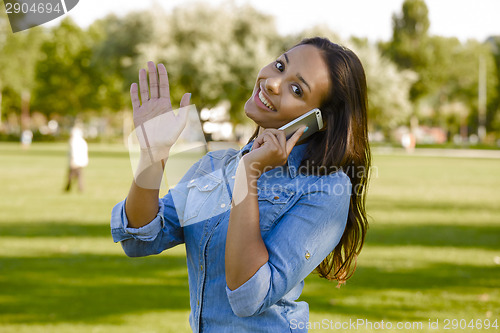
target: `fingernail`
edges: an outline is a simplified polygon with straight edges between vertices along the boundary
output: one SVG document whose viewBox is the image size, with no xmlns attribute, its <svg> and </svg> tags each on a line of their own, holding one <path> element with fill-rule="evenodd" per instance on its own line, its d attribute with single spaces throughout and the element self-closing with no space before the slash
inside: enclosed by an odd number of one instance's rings
<svg viewBox="0 0 500 333">
<path fill-rule="evenodd" d="M 306 127 L 303 132 L 304 134 L 308 129 L 308 127 Z"/>
<path fill-rule="evenodd" d="M 189 93 L 189 95 L 188 99 L 190 100 L 191 99 L 191 95 L 193 94 Z"/>
</svg>

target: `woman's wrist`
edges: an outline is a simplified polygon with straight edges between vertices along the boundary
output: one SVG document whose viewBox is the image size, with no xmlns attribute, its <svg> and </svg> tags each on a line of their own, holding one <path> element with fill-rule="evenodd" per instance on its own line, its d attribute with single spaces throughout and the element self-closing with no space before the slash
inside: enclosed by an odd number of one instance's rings
<svg viewBox="0 0 500 333">
<path fill-rule="evenodd" d="M 240 164 L 243 164 L 243 169 L 244 167 L 246 177 L 251 180 L 252 179 L 257 179 L 262 175 L 263 171 L 262 163 L 257 161 L 253 161 L 247 157 L 247 155 L 241 159 Z"/>
<path fill-rule="evenodd" d="M 166 146 L 162 147 L 155 147 L 141 148 L 140 153 L 140 163 L 144 165 L 149 164 L 153 164 L 159 162 L 164 161 L 168 158 L 170 150 L 170 147 Z"/>
<path fill-rule="evenodd" d="M 150 149 L 141 149 L 138 166 L 134 173 L 134 179 L 137 186 L 146 189 L 160 189 L 165 165 L 168 158 L 169 148 L 152 148 Z"/>
</svg>

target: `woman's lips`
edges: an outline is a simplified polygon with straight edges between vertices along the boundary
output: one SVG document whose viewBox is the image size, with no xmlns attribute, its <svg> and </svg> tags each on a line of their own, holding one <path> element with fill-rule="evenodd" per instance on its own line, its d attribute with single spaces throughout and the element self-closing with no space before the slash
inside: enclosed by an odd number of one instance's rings
<svg viewBox="0 0 500 333">
<path fill-rule="evenodd" d="M 257 106 L 264 110 L 272 112 L 276 112 L 276 110 L 273 110 L 267 106 L 261 101 L 259 97 L 259 93 L 261 92 L 261 88 L 259 86 L 259 88 L 256 92 L 254 96 L 254 100 Z"/>
</svg>

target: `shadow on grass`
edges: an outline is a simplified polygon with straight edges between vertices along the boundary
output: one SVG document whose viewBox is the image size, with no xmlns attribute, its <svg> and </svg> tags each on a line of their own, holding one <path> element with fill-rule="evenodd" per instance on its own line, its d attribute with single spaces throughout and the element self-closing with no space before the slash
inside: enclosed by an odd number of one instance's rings
<svg viewBox="0 0 500 333">
<path fill-rule="evenodd" d="M 427 201 L 413 200 L 408 200 L 406 197 L 405 200 L 396 200 L 389 198 L 370 198 L 369 204 L 369 208 L 374 210 L 393 211 L 403 211 L 409 214 L 425 215 L 428 212 L 436 212 L 451 213 L 455 214 L 485 211 L 500 211 L 500 208 L 496 202 L 484 202 L 478 203 L 463 201 L 456 202 L 436 201 L 431 202 Z"/>
<path fill-rule="evenodd" d="M 429 223 L 430 224 L 408 225 L 376 225 L 371 227 L 368 232 L 366 242 L 372 245 L 395 246 L 417 245 L 422 246 L 456 247 L 485 249 L 496 250 L 500 249 L 500 243 L 497 236 L 500 235 L 500 226 L 483 226 L 461 225 L 453 226 L 435 224 Z"/>
<path fill-rule="evenodd" d="M 119 316 L 154 311 L 176 310 L 189 311 L 189 296 L 186 264 L 183 256 L 174 257 L 161 255 L 144 258 L 128 258 L 124 256 L 94 255 L 73 255 L 69 254 L 43 258 L 2 258 L 0 262 L 2 273 L 0 295 L 0 321 L 26 324 L 68 322 L 112 323 L 121 324 Z M 312 275 L 306 282 L 306 288 L 301 298 L 309 303 L 311 311 L 359 318 L 401 320 L 427 320 L 430 307 L 436 312 L 447 307 L 460 308 L 459 300 L 450 300 L 458 304 L 443 303 L 441 292 L 445 290 L 451 295 L 479 294 L 485 290 L 495 291 L 500 282 L 497 267 L 443 264 L 433 264 L 421 268 L 388 270 L 377 267 L 359 267 L 354 276 L 339 292 L 334 284 Z M 415 296 L 422 293 L 440 300 L 431 304 Z M 491 306 L 498 308 L 500 303 L 492 297 Z"/>
<path fill-rule="evenodd" d="M 2 236 L 27 237 L 91 237 L 95 236 L 98 237 L 109 236 L 111 241 L 111 235 L 110 226 L 108 221 L 103 221 L 103 224 L 92 224 L 81 222 L 75 222 L 53 222 L 49 223 L 45 222 L 35 222 L 31 223 L 21 222 L 0 223 L 0 226 L 2 230 Z"/>
<path fill-rule="evenodd" d="M 475 248 L 499 250 L 500 246 L 498 239 L 500 232 L 500 226 L 454 226 L 431 224 L 407 225 L 373 225 L 367 234 L 367 243 L 374 245 L 395 246 L 416 245 L 429 246 Z M 1 223 L 2 236 L 29 237 L 111 237 L 110 228 L 107 223 L 99 224 L 91 224 L 80 222 L 62 223 L 64 222 L 40 223 L 12 222 L 10 223 Z"/>
<path fill-rule="evenodd" d="M 306 282 L 306 287 L 300 299 L 308 302 L 312 312 L 331 313 L 335 315 L 344 315 L 353 319 L 360 318 L 367 318 L 374 321 L 388 319 L 393 321 L 404 320 L 417 320 L 427 322 L 430 312 L 441 312 L 445 313 L 451 309 L 464 309 L 464 301 L 472 314 L 485 313 L 489 309 L 498 309 L 500 305 L 500 299 L 495 299 L 500 281 L 497 267 L 444 264 L 431 264 L 421 268 L 394 270 L 385 270 L 379 267 L 359 267 L 349 282 L 339 290 L 335 288 L 336 283 L 331 283 L 314 275 L 309 276 Z M 486 301 L 480 301 L 479 296 L 485 293 L 490 294 L 491 298 Z"/>
<path fill-rule="evenodd" d="M 189 295 L 186 262 L 183 256 L 176 257 L 159 255 L 145 258 L 129 258 L 125 256 L 93 255 L 73 255 L 70 254 L 50 257 L 20 258 L 13 257 L 0 259 L 0 269 L 4 272 L 0 278 L 0 322 L 21 323 L 49 323 L 75 321 L 82 322 L 93 322 L 119 320 L 111 316 L 131 313 L 137 314 L 148 311 L 177 310 L 189 310 Z"/>
</svg>

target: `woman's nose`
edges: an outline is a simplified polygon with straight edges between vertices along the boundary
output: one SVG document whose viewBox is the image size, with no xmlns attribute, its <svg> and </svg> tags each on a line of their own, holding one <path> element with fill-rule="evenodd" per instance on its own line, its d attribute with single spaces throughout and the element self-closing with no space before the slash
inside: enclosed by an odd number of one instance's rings
<svg viewBox="0 0 500 333">
<path fill-rule="evenodd" d="M 267 78 L 265 82 L 265 87 L 267 90 L 269 92 L 273 94 L 278 94 L 280 93 L 281 79 L 277 77 L 269 77 L 271 78 Z"/>
</svg>

